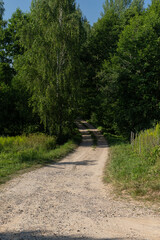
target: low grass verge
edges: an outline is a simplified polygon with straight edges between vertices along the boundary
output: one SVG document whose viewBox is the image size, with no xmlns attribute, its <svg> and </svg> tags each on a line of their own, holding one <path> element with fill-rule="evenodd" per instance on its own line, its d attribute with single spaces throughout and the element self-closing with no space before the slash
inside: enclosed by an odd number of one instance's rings
<svg viewBox="0 0 160 240">
<path fill-rule="evenodd" d="M 20 174 L 24 172 L 32 170 L 38 167 L 40 167 L 50 163 L 54 163 L 58 161 L 76 148 L 78 143 L 81 141 L 81 135 L 77 132 L 74 137 L 74 139 L 70 140 L 63 145 L 59 146 L 56 145 L 56 141 L 55 137 L 47 136 L 43 134 L 35 134 L 27 136 L 7 137 L 0 137 L 0 184 L 4 183 L 9 180 L 15 176 Z"/>
<path fill-rule="evenodd" d="M 129 193 L 133 197 L 151 201 L 160 202 L 160 159 L 158 156 L 153 162 L 153 158 L 152 154 L 148 155 L 146 154 L 142 156 L 138 152 L 133 149 L 133 146 L 121 137 L 119 137 L 105 133 L 104 134 L 109 144 L 110 148 L 110 153 L 109 160 L 106 166 L 105 170 L 104 181 L 109 182 L 113 184 L 115 188 L 115 192 L 119 194 L 124 193 Z"/>
</svg>

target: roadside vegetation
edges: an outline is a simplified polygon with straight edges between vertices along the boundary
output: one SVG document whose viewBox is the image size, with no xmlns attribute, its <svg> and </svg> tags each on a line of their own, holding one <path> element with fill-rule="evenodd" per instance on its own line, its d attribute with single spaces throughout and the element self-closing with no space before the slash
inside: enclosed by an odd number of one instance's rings
<svg viewBox="0 0 160 240">
<path fill-rule="evenodd" d="M 160 126 L 158 123 L 155 128 L 146 130 L 141 132 L 133 138 L 131 139 L 131 143 L 125 141 L 125 139 L 111 135 L 105 134 L 109 143 L 110 147 L 110 157 L 109 161 L 106 166 L 104 179 L 106 182 L 110 182 L 114 184 L 117 193 L 125 192 L 123 193 L 130 193 L 134 197 L 140 197 L 144 199 L 149 200 L 160 202 L 160 144 Z"/>
<path fill-rule="evenodd" d="M 86 129 L 91 136 L 93 144 L 91 145 L 95 148 L 97 145 L 98 141 L 96 135 L 95 136 L 94 132 L 90 131 L 88 125 L 83 122 L 82 124 Z"/>
<path fill-rule="evenodd" d="M 92 131 L 88 131 L 91 136 L 93 143 L 93 147 L 96 147 L 97 145 L 97 141 L 98 143 L 97 138 L 93 132 Z"/>
<path fill-rule="evenodd" d="M 78 143 L 81 141 L 81 136 L 77 130 L 73 139 L 72 140 L 68 140 L 65 144 L 61 145 L 57 145 L 56 137 L 52 136 L 48 136 L 44 134 L 31 134 L 28 136 L 4 137 L 0 137 L 0 184 L 4 183 L 11 178 L 17 174 L 32 170 L 38 167 L 40 167 L 50 163 L 54 163 L 58 161 L 76 148 Z"/>
<path fill-rule="evenodd" d="M 112 159 L 110 164 L 108 173 L 111 180 L 113 175 L 115 180 L 124 189 L 130 189 L 133 195 L 145 195 L 148 190 L 148 196 L 159 192 L 159 155 L 158 138 L 154 142 L 151 136 L 155 134 L 155 130 L 141 131 L 152 128 L 159 122 L 160 110 L 160 7 L 160 0 L 152 0 L 150 5 L 145 8 L 143 0 L 104 0 L 103 11 L 100 18 L 91 26 L 77 5 L 75 0 L 40 0 L 32 1 L 29 13 L 24 13 L 18 8 L 9 20 L 5 22 L 4 15 L 5 8 L 4 1 L 0 0 L 0 137 L 0 156 L 2 164 L 0 168 L 3 179 L 17 171 L 35 164 L 42 164 L 55 159 L 53 152 L 60 151 L 58 146 L 67 142 L 74 134 L 74 123 L 79 115 L 84 119 L 91 119 L 93 125 L 102 126 L 110 144 L 115 144 L 111 148 Z M 141 133 L 137 136 L 132 135 L 131 144 L 122 141 L 130 138 L 131 132 Z M 96 138 L 91 133 L 94 144 L 96 146 Z M 114 139 L 113 135 L 122 136 Z M 46 136 L 37 133 L 42 131 Z"/>
</svg>

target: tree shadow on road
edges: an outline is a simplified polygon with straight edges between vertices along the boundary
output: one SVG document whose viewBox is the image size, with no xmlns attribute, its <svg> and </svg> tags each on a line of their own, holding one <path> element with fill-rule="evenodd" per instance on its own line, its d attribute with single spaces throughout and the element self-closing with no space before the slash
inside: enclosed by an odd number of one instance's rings
<svg viewBox="0 0 160 240">
<path fill-rule="evenodd" d="M 70 165 L 81 166 L 91 166 L 96 165 L 96 162 L 98 161 L 94 160 L 82 160 L 84 161 L 70 162 L 62 162 L 56 163 L 52 165 L 48 165 L 48 167 L 57 168 L 60 166 Z"/>
<path fill-rule="evenodd" d="M 44 236 L 44 235 L 40 233 L 40 231 L 27 232 L 23 231 L 25 232 L 17 232 L 19 233 L 14 232 L 0 233 L 0 240 L 59 240 L 57 239 L 62 240 L 128 240 L 125 238 L 96 238 L 88 237 L 82 236 L 84 237 L 68 236 L 61 236 L 57 235 L 49 236 Z"/>
</svg>

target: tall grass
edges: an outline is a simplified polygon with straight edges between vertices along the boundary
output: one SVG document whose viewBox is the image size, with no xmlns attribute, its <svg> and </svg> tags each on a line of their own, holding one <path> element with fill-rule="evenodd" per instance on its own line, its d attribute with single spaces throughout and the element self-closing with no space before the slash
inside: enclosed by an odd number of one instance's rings
<svg viewBox="0 0 160 240">
<path fill-rule="evenodd" d="M 56 146 L 56 138 L 53 136 L 45 136 L 47 135 L 40 133 L 42 134 L 34 134 L 27 136 L 6 137 L 0 137 L 0 153 L 3 152 L 11 152 L 22 151 L 26 149 L 40 150 L 41 149 L 47 150 L 54 149 Z"/>
<path fill-rule="evenodd" d="M 155 200 L 160 202 L 160 141 L 159 143 L 160 135 L 160 125 L 159 124 L 153 129 L 149 129 L 141 132 L 132 139 L 131 144 L 123 142 L 116 144 L 112 145 L 112 142 L 108 141 L 110 145 L 110 160 L 106 167 L 105 174 L 105 181 L 113 183 L 116 187 L 116 191 L 120 192 L 125 190 L 135 197 L 140 196 L 146 199 L 151 200 Z"/>
<path fill-rule="evenodd" d="M 160 158 L 160 126 L 158 123 L 155 128 L 146 130 L 141 132 L 140 133 L 140 134 L 135 136 L 135 138 L 132 138 L 131 141 L 132 148 L 139 156 L 147 161 L 147 159 L 151 161 L 152 164 L 155 164 L 157 160 L 158 162 Z"/>
<path fill-rule="evenodd" d="M 77 133 L 75 136 L 76 140 L 71 140 L 64 144 L 60 146 L 56 145 L 56 137 L 47 136 L 43 134 L 33 134 L 28 136 L 4 137 L 0 137 L 0 184 L 5 182 L 10 179 L 13 175 L 19 174 L 20 170 L 25 172 L 27 168 L 32 169 L 36 167 L 42 166 L 48 163 L 53 163 L 63 157 L 67 154 L 75 149 L 77 145 L 76 142 L 80 141 L 80 137 Z"/>
</svg>

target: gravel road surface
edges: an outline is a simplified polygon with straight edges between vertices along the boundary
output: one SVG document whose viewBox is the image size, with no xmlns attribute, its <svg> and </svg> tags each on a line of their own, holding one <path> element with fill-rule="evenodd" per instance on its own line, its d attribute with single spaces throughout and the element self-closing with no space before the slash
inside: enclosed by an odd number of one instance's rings
<svg viewBox="0 0 160 240">
<path fill-rule="evenodd" d="M 102 179 L 104 166 L 108 155 L 108 147 L 106 142 L 102 135 L 90 125 L 90 131 L 94 131 L 98 138 L 98 146 L 94 148 L 89 134 L 83 126 L 79 124 L 80 130 L 83 135 L 83 143 L 77 148 L 75 152 L 69 155 L 61 161 L 53 165 L 48 165 L 40 169 L 25 174 L 9 182 L 0 188 L 0 240 L 64 240 L 80 240 L 84 239 L 89 240 L 160 240 L 160 213 L 151 207 L 146 207 L 142 204 L 131 200 L 117 199 L 111 194 L 110 187 L 104 185 Z"/>
</svg>

